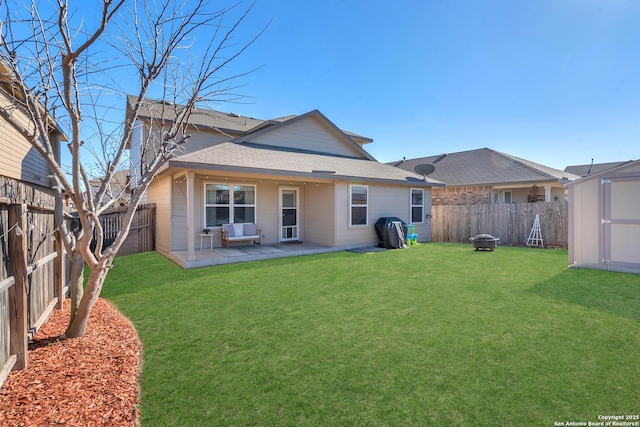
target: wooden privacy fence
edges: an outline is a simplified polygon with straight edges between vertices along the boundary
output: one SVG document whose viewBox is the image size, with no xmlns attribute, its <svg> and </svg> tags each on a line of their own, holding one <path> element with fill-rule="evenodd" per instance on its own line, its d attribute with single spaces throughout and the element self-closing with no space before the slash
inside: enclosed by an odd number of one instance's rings
<svg viewBox="0 0 640 427">
<path fill-rule="evenodd" d="M 117 256 L 128 255 L 155 250 L 155 204 L 142 204 L 137 209 L 134 215 L 128 236 L 118 252 Z M 103 230 L 104 239 L 103 244 L 103 249 L 112 244 L 121 229 L 125 214 L 125 210 L 117 210 L 108 213 L 102 214 L 100 220 Z"/>
<path fill-rule="evenodd" d="M 54 309 L 62 309 L 68 285 L 69 261 L 58 233 L 54 215 L 54 199 L 52 195 L 35 186 L 0 175 L 0 255 L 2 259 L 0 266 L 0 388 L 11 371 L 27 367 L 27 350 L 28 342 L 48 319 Z M 155 204 L 140 205 L 135 214 L 129 235 L 117 255 L 122 255 L 154 250 Z M 100 219 L 105 232 L 105 244 L 110 245 L 121 228 L 124 211 L 104 214 Z"/>
<path fill-rule="evenodd" d="M 432 206 L 432 241 L 441 242 L 460 242 L 469 243 L 469 238 L 484 233 L 500 238 L 499 244 L 514 245 L 525 245 L 531 231 L 536 214 L 539 215 L 541 229 L 545 247 L 555 247 L 566 248 L 568 244 L 568 204 L 565 200 L 560 202 L 549 202 L 498 204 L 444 205 Z"/>
<path fill-rule="evenodd" d="M 52 207 L 46 207 L 21 203 L 11 203 L 9 198 L 0 196 L 0 253 L 2 257 L 0 270 L 0 388 L 11 371 L 27 367 L 27 348 L 28 342 L 40 327 L 46 322 L 54 308 L 62 309 L 66 292 L 67 276 L 67 258 L 64 254 L 64 247 L 57 231 Z"/>
</svg>

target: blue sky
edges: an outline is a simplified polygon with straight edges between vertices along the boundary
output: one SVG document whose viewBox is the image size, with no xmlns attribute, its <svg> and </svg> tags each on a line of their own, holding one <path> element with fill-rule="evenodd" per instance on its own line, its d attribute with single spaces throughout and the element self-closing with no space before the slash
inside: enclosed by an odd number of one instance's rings
<svg viewBox="0 0 640 427">
<path fill-rule="evenodd" d="M 273 18 L 268 31 L 233 65 L 238 71 L 264 65 L 261 69 L 240 80 L 246 104 L 215 106 L 220 110 L 266 119 L 318 109 L 340 127 L 375 139 L 366 148 L 378 160 L 383 162 L 487 147 L 560 169 L 569 165 L 640 159 L 640 1 L 608 0 L 411 1 L 345 0 L 279 1 L 259 0 L 244 31 L 250 32 Z"/>
<path fill-rule="evenodd" d="M 340 128 L 374 139 L 366 148 L 380 162 L 463 151 L 487 147 L 560 169 L 571 165 L 640 159 L 640 0 L 465 0 L 445 1 L 423 0 L 259 0 L 234 41 L 242 45 L 271 20 L 264 35 L 225 71 L 227 76 L 262 67 L 234 82 L 245 97 L 240 104 L 217 104 L 210 107 L 262 119 L 301 114 L 317 108 Z M 72 2 L 73 19 L 92 21 L 93 14 L 83 2 Z M 127 93 L 136 93 L 135 81 L 125 74 L 115 78 Z M 205 43 L 202 39 L 193 45 L 194 57 Z M 120 110 L 125 106 L 121 97 L 112 108 Z M 229 6 L 234 3 L 223 0 L 222 5 Z"/>
</svg>

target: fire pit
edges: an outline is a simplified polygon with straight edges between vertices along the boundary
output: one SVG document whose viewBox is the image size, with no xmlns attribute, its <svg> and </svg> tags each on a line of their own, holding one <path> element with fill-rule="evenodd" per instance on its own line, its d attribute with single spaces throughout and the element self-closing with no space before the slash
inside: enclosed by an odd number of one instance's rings
<svg viewBox="0 0 640 427">
<path fill-rule="evenodd" d="M 496 246 L 499 239 L 488 234 L 480 234 L 473 237 L 469 239 L 473 242 L 474 247 L 476 251 L 481 250 L 487 250 L 494 251 Z"/>
</svg>

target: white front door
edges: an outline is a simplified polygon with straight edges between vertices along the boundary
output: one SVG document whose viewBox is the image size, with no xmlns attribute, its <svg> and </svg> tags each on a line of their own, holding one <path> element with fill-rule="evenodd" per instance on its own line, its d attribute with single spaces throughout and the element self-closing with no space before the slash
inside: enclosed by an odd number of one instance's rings
<svg viewBox="0 0 640 427">
<path fill-rule="evenodd" d="M 280 233 L 280 241 L 282 242 L 299 240 L 299 190 L 295 187 L 282 187 L 280 190 L 280 219 L 279 223 Z"/>
</svg>

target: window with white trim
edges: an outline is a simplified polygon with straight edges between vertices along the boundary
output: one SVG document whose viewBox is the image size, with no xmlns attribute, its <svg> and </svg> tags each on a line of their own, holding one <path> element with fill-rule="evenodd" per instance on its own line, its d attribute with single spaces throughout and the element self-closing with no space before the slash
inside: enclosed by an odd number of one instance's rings
<svg viewBox="0 0 640 427">
<path fill-rule="evenodd" d="M 363 185 L 350 185 L 350 226 L 366 226 L 368 223 L 368 187 Z"/>
<path fill-rule="evenodd" d="M 494 203 L 512 203 L 512 192 L 510 191 L 501 191 L 503 192 L 497 191 L 499 192 L 494 193 Z"/>
<path fill-rule="evenodd" d="M 424 208 L 424 189 L 411 189 L 411 222 L 412 224 L 424 222 L 424 214 L 423 216 Z"/>
<path fill-rule="evenodd" d="M 254 185 L 205 183 L 205 190 L 204 204 L 205 210 L 205 228 L 212 227 L 217 227 L 229 223 L 255 223 L 256 201 L 256 190 Z"/>
</svg>

